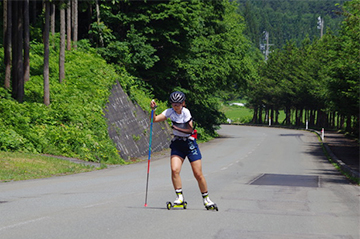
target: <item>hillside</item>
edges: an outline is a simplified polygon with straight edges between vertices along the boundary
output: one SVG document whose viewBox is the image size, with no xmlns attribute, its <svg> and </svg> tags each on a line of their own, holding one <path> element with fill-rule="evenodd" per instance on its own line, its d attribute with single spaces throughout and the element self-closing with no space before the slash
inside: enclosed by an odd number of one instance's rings
<svg viewBox="0 0 360 239">
<path fill-rule="evenodd" d="M 340 28 L 340 23 L 344 18 L 337 13 L 341 10 L 336 4 L 338 3 L 342 5 L 345 1 L 343 0 L 289 0 L 236 0 L 239 4 L 239 12 L 245 18 L 246 26 L 245 33 L 258 48 L 260 44 L 266 44 L 264 31 L 269 32 L 269 44 L 272 44 L 271 49 L 281 48 L 290 40 L 294 40 L 299 46 L 307 35 L 313 40 L 320 38 L 321 31 L 318 27 L 318 16 L 322 18 L 324 27 L 323 34 L 330 31 L 337 34 Z"/>
</svg>

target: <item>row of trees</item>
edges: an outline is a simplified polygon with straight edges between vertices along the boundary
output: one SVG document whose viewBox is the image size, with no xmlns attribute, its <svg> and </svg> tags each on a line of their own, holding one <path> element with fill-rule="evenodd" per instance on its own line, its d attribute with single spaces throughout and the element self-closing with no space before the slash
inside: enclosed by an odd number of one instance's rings
<svg viewBox="0 0 360 239">
<path fill-rule="evenodd" d="M 76 46 L 78 34 L 82 43 L 86 42 L 96 49 L 108 63 L 113 64 L 120 73 L 124 69 L 136 78 L 132 87 L 140 87 L 162 101 L 167 101 L 169 93 L 174 90 L 183 90 L 187 95 L 188 103 L 199 125 L 206 129 L 208 133 L 213 133 L 215 128 L 223 121 L 224 117 L 214 96 L 221 90 L 231 91 L 242 88 L 256 75 L 255 61 L 261 59 L 259 52 L 252 48 L 250 43 L 242 33 L 245 27 L 243 18 L 236 11 L 238 7 L 226 0 L 200 0 L 182 1 L 178 0 L 160 1 L 134 1 L 120 0 L 108 1 L 104 0 L 80 1 L 77 5 L 77 0 L 44 1 L 42 6 L 39 1 L 3 1 L 5 37 L 4 44 L 6 51 L 5 63 L 7 70 L 10 66 L 9 57 L 12 48 L 12 81 L 9 85 L 9 74 L 6 75 L 5 88 L 11 88 L 14 98 L 22 103 L 24 94 L 24 83 L 29 78 L 24 76 L 23 69 L 28 68 L 28 52 L 21 49 L 30 47 L 29 38 L 32 43 L 44 42 L 44 104 L 50 105 L 49 86 L 49 71 L 48 58 L 52 40 L 59 43 L 59 81 L 66 79 L 64 67 L 65 55 L 65 36 L 73 36 L 73 45 Z M 70 16 L 74 16 L 72 23 L 68 20 Z M 68 18 L 65 22 L 65 8 Z M 26 40 L 22 39 L 22 35 L 27 36 Z M 54 34 L 54 29 L 60 33 Z M 67 47 L 71 46 L 68 40 Z"/>
<path fill-rule="evenodd" d="M 310 126 L 341 128 L 345 127 L 348 132 L 358 133 L 359 127 L 359 104 L 360 82 L 359 78 L 360 60 L 360 0 L 355 0 L 345 3 L 343 10 L 344 19 L 338 36 L 328 32 L 319 40 L 311 42 L 309 38 L 305 39 L 298 48 L 294 41 L 289 41 L 281 50 L 277 50 L 270 54 L 270 59 L 262 64 L 260 74 L 261 80 L 252 82 L 249 93 L 250 103 L 256 108 L 253 121 L 259 123 L 264 122 L 262 113 L 265 107 L 266 115 L 278 124 L 277 113 L 280 109 L 285 109 L 286 115 L 285 123 L 290 125 L 291 111 L 295 113 L 295 124 L 299 126 L 308 121 Z"/>
<path fill-rule="evenodd" d="M 55 24 L 56 20 L 55 16 L 56 8 L 59 8 L 60 18 L 60 43 L 59 66 L 59 79 L 60 83 L 65 77 L 65 45 L 66 47 L 65 37 L 67 34 L 67 49 L 71 51 L 71 36 L 73 36 L 74 47 L 76 48 L 77 36 L 77 0 L 68 1 L 64 0 L 56 1 L 45 1 L 43 2 L 26 0 L 22 1 L 3 0 L 3 29 L 4 63 L 5 67 L 4 84 L 5 89 L 11 89 L 12 95 L 18 102 L 23 102 L 24 98 L 24 88 L 25 82 L 29 81 L 30 77 L 30 29 L 40 25 L 40 29 L 43 29 L 42 33 L 44 48 L 44 69 L 43 73 L 44 79 L 44 105 L 50 105 L 49 66 L 50 28 L 54 40 L 55 32 Z M 44 23 L 42 26 L 42 20 L 37 24 L 39 8 L 44 17 Z M 65 11 L 67 12 L 67 31 L 65 31 L 66 26 Z"/>
<path fill-rule="evenodd" d="M 165 102 L 172 90 L 183 90 L 187 95 L 188 103 L 198 123 L 210 133 L 224 120 L 215 97 L 228 92 L 234 92 L 238 95 L 247 95 L 251 104 L 257 109 L 264 108 L 278 110 L 286 108 L 289 116 L 290 109 L 297 109 L 300 115 L 304 109 L 321 112 L 337 112 L 350 118 L 356 115 L 355 111 L 344 110 L 343 103 L 351 109 L 356 108 L 357 101 L 349 103 L 346 99 L 354 97 L 358 91 L 352 86 L 358 83 L 353 65 L 344 59 L 350 56 L 356 60 L 357 32 L 356 24 L 358 13 L 356 9 L 359 0 L 348 2 L 349 13 L 339 36 L 329 32 L 320 40 L 306 39 L 300 47 L 295 43 L 290 41 L 283 49 L 273 52 L 268 62 L 258 65 L 263 60 L 260 53 L 242 32 L 249 30 L 249 22 L 240 15 L 234 1 L 222 0 L 192 0 L 186 1 L 176 0 L 162 1 L 94 0 L 90 1 L 64 0 L 55 1 L 45 0 L 42 5 L 37 1 L 13 1 L 5 0 L 0 4 L 3 8 L 4 30 L 3 44 L 4 48 L 6 74 L 4 82 L 5 88 L 10 88 L 14 98 L 22 103 L 24 95 L 24 84 L 29 78 L 29 57 L 28 49 L 35 43 L 44 42 L 44 104 L 50 105 L 49 84 L 49 47 L 59 48 L 59 81 L 66 79 L 64 66 L 65 58 L 65 45 L 69 51 L 72 44 L 76 49 L 77 44 L 92 46 L 109 63 L 114 65 L 118 72 L 129 72 L 136 80 L 124 87 L 131 96 L 131 87 L 141 88 Z M 254 118 L 258 123 L 262 117 L 257 117 L 262 111 L 254 110 L 258 113 Z M 263 8 L 273 7 L 275 0 Z M 9 70 L 12 69 L 11 84 Z M 339 92 L 335 86 L 342 87 Z M 285 123 L 290 123 L 288 117 Z"/>
</svg>

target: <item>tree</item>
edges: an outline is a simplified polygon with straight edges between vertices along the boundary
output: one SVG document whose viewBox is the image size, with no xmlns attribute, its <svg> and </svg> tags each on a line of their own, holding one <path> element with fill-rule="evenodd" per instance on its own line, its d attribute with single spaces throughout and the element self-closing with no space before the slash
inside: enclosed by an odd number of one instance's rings
<svg viewBox="0 0 360 239">
<path fill-rule="evenodd" d="M 55 46 L 55 27 L 56 11 L 56 5 L 53 0 L 52 2 L 51 0 L 50 5 L 50 9 L 51 7 L 50 14 L 50 28 L 52 43 L 51 42 L 53 49 Z"/>
<path fill-rule="evenodd" d="M 30 61 L 29 57 L 30 51 L 30 32 L 29 28 L 30 24 L 29 17 L 29 0 L 25 0 L 24 3 L 24 82 L 29 81 L 30 77 Z"/>
<path fill-rule="evenodd" d="M 14 1 L 12 7 L 12 39 L 12 94 L 13 98 L 19 102 L 23 102 L 24 94 L 24 76 L 23 71 L 24 73 L 23 54 L 23 23 L 24 19 L 23 15 L 24 3 L 23 1 Z"/>
<path fill-rule="evenodd" d="M 323 1 L 319 0 L 309 1 L 295 1 L 291 0 L 273 1 L 247 0 L 237 0 L 239 3 L 239 8 L 240 14 L 244 16 L 246 23 L 246 29 L 245 33 L 250 39 L 254 45 L 259 46 L 259 40 L 262 45 L 264 42 L 262 38 L 264 31 L 270 32 L 270 43 L 273 44 L 272 48 L 280 49 L 285 45 L 287 41 L 294 40 L 297 46 L 301 45 L 302 40 L 308 36 L 312 41 L 319 38 L 320 32 L 316 26 L 316 22 L 319 15 L 324 19 L 326 24 L 324 29 L 324 33 L 330 30 L 337 34 L 342 20 L 342 17 L 336 14 L 340 9 L 336 4 L 337 2 L 342 4 L 348 0 L 331 0 Z"/>
<path fill-rule="evenodd" d="M 326 73 L 328 76 L 328 93 L 333 104 L 336 109 L 341 114 L 347 117 L 347 132 L 358 132 L 359 128 L 359 108 L 360 102 L 359 98 L 360 86 L 359 74 L 360 64 L 360 45 L 359 41 L 360 37 L 360 0 L 355 0 L 344 3 L 343 14 L 346 18 L 342 24 L 340 36 L 336 37 L 331 45 L 328 46 L 330 50 L 330 65 L 327 69 Z M 352 118 L 354 118 L 354 125 L 352 125 Z"/>
<path fill-rule="evenodd" d="M 43 71 L 44 83 L 44 103 L 46 106 L 50 105 L 50 94 L 49 73 L 49 39 L 50 11 L 50 2 L 47 0 L 45 2 L 45 24 L 43 33 L 44 53 L 44 67 Z"/>
<path fill-rule="evenodd" d="M 12 1 L 8 0 L 4 0 L 4 10 L 3 8 L 4 16 L 4 57 L 5 73 L 4 88 L 6 89 L 10 89 L 11 75 L 11 54 L 12 34 Z"/>
<path fill-rule="evenodd" d="M 73 32 L 72 37 L 73 35 L 73 40 L 74 48 L 77 49 L 78 33 L 78 0 L 71 0 L 72 2 L 72 24 Z"/>
<path fill-rule="evenodd" d="M 60 45 L 59 64 L 59 82 L 62 83 L 62 81 L 65 77 L 65 43 L 66 45 L 65 38 L 65 14 L 65 9 L 66 5 L 65 5 L 63 0 L 61 0 L 60 3 Z"/>
<path fill-rule="evenodd" d="M 165 101 L 171 91 L 176 89 L 184 91 L 187 95 L 188 103 L 199 125 L 206 129 L 210 133 L 214 133 L 214 129 L 223 121 L 224 115 L 219 112 L 219 106 L 215 97 L 220 90 L 234 91 L 245 87 L 256 75 L 254 60 L 257 50 L 250 46 L 250 42 L 244 37 L 243 32 L 245 25 L 242 17 L 236 13 L 236 6 L 226 0 L 213 0 L 209 1 L 199 0 L 184 1 L 172 0 L 170 1 L 114 1 L 114 5 L 110 2 L 101 2 L 101 16 L 103 29 L 109 29 L 114 31 L 102 31 L 105 47 L 99 50 L 106 59 L 118 66 L 125 66 L 127 71 L 138 78 L 137 84 L 152 89 L 157 98 Z M 99 36 L 100 32 L 93 27 L 92 36 Z M 113 36 L 117 40 L 112 40 Z"/>
<path fill-rule="evenodd" d="M 67 4 L 66 12 L 67 26 L 67 31 L 66 29 L 67 35 L 67 50 L 70 51 L 71 49 L 71 1 L 68 1 Z"/>
<path fill-rule="evenodd" d="M 96 0 L 96 13 L 97 25 L 100 30 L 99 31 L 99 39 L 100 47 L 104 47 L 103 34 L 101 29 L 100 28 L 100 23 L 101 25 L 100 18 L 100 9 L 98 0 Z"/>
</svg>

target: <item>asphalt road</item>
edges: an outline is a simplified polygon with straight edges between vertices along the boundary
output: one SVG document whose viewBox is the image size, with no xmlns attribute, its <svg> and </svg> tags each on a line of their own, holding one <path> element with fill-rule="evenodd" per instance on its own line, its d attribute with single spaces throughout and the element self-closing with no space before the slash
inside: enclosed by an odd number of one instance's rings
<svg viewBox="0 0 360 239">
<path fill-rule="evenodd" d="M 179 238 L 225 238 L 298 239 L 359 238 L 359 198 L 360 194 L 359 187 L 351 184 L 328 162 L 322 151 L 316 135 L 310 132 L 263 127 L 229 126 L 225 125 L 218 131 L 222 137 L 200 145 L 203 156 L 203 169 L 209 186 L 210 198 L 219 206 L 219 212 L 207 211 L 202 204 L 202 199 L 188 162 L 184 164 L 182 172 L 184 196 L 189 205 L 186 210 L 167 210 L 164 203 L 175 199 L 170 179 L 170 172 L 168 155 L 151 160 L 148 202 L 148 207 L 144 207 L 147 164 L 146 162 L 75 175 L 45 179 L 5 183 L 0 183 L 0 239 L 25 239 L 118 238 L 154 238 L 158 239 Z"/>
</svg>

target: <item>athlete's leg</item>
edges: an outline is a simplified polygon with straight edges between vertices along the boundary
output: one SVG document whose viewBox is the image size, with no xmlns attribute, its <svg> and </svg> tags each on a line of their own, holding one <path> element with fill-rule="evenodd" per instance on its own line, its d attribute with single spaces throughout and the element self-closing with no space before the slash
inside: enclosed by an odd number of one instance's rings
<svg viewBox="0 0 360 239">
<path fill-rule="evenodd" d="M 202 172 L 202 164 L 201 160 L 197 160 L 192 162 L 191 161 L 191 165 L 194 176 L 196 179 L 198 183 L 199 188 L 202 194 L 208 191 L 207 187 L 207 183 L 204 176 Z"/>
<path fill-rule="evenodd" d="M 181 189 L 182 187 L 182 183 L 180 175 L 181 168 L 184 161 L 184 159 L 177 155 L 171 155 L 171 172 L 172 182 L 175 190 L 177 189 Z"/>
<path fill-rule="evenodd" d="M 201 160 L 198 160 L 191 162 L 191 165 L 194 175 L 198 182 L 199 188 L 201 192 L 203 198 L 203 202 L 206 208 L 209 209 L 214 209 L 218 210 L 216 205 L 210 200 L 208 191 L 207 187 L 207 183 L 204 176 L 202 172 L 202 165 Z"/>
</svg>

